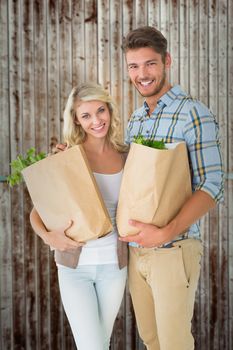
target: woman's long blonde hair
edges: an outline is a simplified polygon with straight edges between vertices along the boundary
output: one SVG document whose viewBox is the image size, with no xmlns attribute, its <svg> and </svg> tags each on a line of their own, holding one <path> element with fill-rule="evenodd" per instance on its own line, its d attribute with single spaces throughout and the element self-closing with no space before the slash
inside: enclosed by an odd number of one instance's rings
<svg viewBox="0 0 233 350">
<path fill-rule="evenodd" d="M 71 92 L 68 98 L 64 112 L 64 121 L 63 134 L 64 140 L 69 146 L 73 146 L 84 142 L 86 138 L 86 134 L 81 125 L 75 123 L 76 119 L 76 110 L 78 103 L 82 102 L 97 100 L 106 103 L 110 113 L 110 126 L 107 135 L 107 139 L 112 145 L 115 149 L 121 152 L 126 152 L 129 147 L 122 142 L 122 136 L 121 121 L 119 116 L 118 109 L 115 103 L 112 98 L 106 90 L 101 86 L 97 84 L 93 83 L 84 83 L 79 86 L 74 87 Z"/>
</svg>

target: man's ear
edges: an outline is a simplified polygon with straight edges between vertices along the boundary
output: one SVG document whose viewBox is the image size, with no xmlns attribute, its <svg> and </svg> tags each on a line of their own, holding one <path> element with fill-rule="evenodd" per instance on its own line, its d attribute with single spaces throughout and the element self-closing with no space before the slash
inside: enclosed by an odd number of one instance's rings
<svg viewBox="0 0 233 350">
<path fill-rule="evenodd" d="M 171 56 L 169 52 L 167 52 L 165 58 L 165 66 L 166 68 L 170 68 L 171 64 L 172 61 Z"/>
</svg>

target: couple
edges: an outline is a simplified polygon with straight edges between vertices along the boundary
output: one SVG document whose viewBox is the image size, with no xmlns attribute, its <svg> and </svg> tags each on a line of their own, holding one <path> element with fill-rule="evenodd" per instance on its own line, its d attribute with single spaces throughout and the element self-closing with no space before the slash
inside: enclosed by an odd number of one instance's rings
<svg viewBox="0 0 233 350">
<path fill-rule="evenodd" d="M 167 226 L 159 228 L 153 225 L 139 222 L 131 221 L 131 225 L 140 228 L 140 234 L 118 239 L 115 216 L 123 168 L 129 146 L 122 143 L 119 135 L 120 121 L 115 105 L 108 93 L 100 86 L 93 84 L 84 84 L 73 89 L 68 99 L 64 114 L 64 140 L 70 146 L 82 143 L 93 172 L 112 220 L 114 230 L 105 237 L 81 245 L 68 238 L 65 233 L 70 224 L 57 231 L 48 232 L 35 209 L 31 213 L 31 223 L 34 230 L 49 246 L 55 247 L 61 258 L 57 264 L 60 290 L 63 304 L 70 323 L 78 350 L 108 350 L 112 329 L 123 297 L 127 273 L 127 242 L 129 246 L 129 287 L 135 312 L 139 333 L 148 350 L 194 350 L 194 340 L 191 333 L 191 324 L 196 290 L 199 276 L 202 251 L 199 228 L 196 222 L 223 198 L 223 176 L 218 135 L 218 127 L 212 114 L 203 104 L 187 95 L 179 86 L 170 86 L 167 75 L 171 65 L 171 58 L 167 50 L 167 41 L 159 31 L 152 27 L 141 27 L 128 33 L 123 46 L 130 79 L 145 100 L 144 105 L 133 113 L 128 125 L 126 143 L 130 144 L 134 136 L 139 134 L 154 139 L 164 139 L 168 142 L 186 141 L 190 161 L 193 193 L 173 220 Z M 74 267 L 70 257 L 76 256 L 77 263 Z M 186 231 L 187 237 L 178 237 Z"/>
</svg>

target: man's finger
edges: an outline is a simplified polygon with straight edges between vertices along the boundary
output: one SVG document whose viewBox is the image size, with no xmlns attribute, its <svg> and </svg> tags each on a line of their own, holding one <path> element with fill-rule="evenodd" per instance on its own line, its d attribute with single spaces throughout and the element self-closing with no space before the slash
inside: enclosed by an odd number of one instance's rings
<svg viewBox="0 0 233 350">
<path fill-rule="evenodd" d="M 134 242 L 139 243 L 137 242 L 141 239 L 140 234 L 136 234 L 138 235 L 132 235 L 125 237 L 119 237 L 120 242 L 121 241 L 128 242 Z"/>
<path fill-rule="evenodd" d="M 143 228 L 144 224 L 144 223 L 141 222 L 136 220 L 130 219 L 128 222 L 130 225 L 138 228 Z"/>
<path fill-rule="evenodd" d="M 56 147 L 56 149 L 61 150 L 59 151 L 63 151 L 66 150 L 67 146 L 67 144 L 57 144 Z"/>
</svg>

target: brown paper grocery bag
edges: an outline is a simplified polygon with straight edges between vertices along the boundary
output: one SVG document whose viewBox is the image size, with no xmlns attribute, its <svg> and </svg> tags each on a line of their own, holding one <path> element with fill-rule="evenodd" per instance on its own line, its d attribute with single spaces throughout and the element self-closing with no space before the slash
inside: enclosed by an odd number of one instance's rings
<svg viewBox="0 0 233 350">
<path fill-rule="evenodd" d="M 129 152 L 124 169 L 117 211 L 117 225 L 120 236 L 126 236 L 136 234 L 140 231 L 129 224 L 127 220 L 132 219 L 162 227 L 168 223 L 178 212 L 186 200 L 190 197 L 192 193 L 189 164 L 187 153 L 186 144 L 182 143 L 166 144 L 166 150 L 155 149 L 140 144 L 132 143 Z"/>
<path fill-rule="evenodd" d="M 111 221 L 95 180 L 90 168 L 84 151 L 82 146 L 78 145 L 52 156 L 46 158 L 26 168 L 22 172 L 32 201 L 41 218 L 48 230 L 54 230 L 65 226 L 72 219 L 73 225 L 67 232 L 67 236 L 77 241 L 83 242 L 103 236 L 112 230 L 112 226 Z"/>
</svg>

